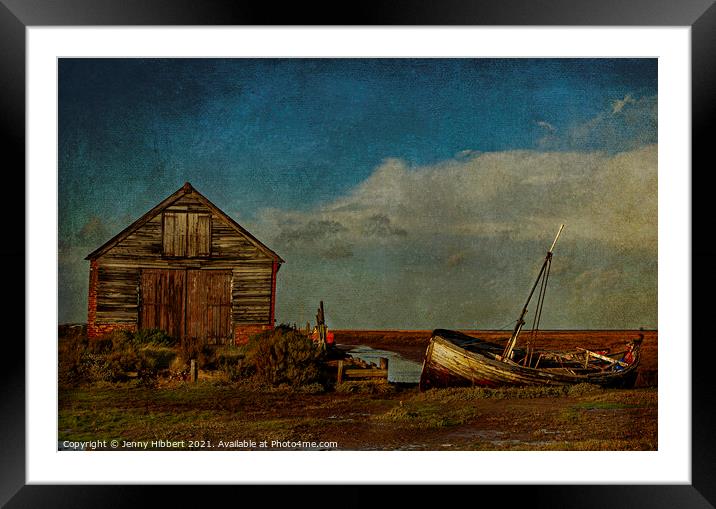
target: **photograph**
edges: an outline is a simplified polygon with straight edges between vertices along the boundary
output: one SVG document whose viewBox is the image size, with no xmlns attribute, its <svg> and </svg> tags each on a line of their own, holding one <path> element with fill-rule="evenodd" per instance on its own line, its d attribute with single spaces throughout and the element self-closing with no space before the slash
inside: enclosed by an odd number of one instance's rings
<svg viewBox="0 0 716 509">
<path fill-rule="evenodd" d="M 136 505 L 150 491 L 161 491 L 167 505 L 194 505 L 210 491 L 267 486 L 294 501 L 297 490 L 317 490 L 325 503 L 365 504 L 366 485 L 436 486 L 465 485 L 539 507 L 714 507 L 711 351 L 703 348 L 711 253 L 703 244 L 710 186 L 703 179 L 715 75 L 711 74 L 716 16 L 713 0 L 690 0 L 680 5 L 591 3 L 539 6 L 518 0 L 509 5 L 446 4 L 414 11 L 395 4 L 357 12 L 338 25 L 329 12 L 303 15 L 237 10 L 236 5 L 144 4 L 141 8 L 106 0 L 32 4 L 3 0 L 0 96 L 5 114 L 3 144 L 8 170 L 9 198 L 24 200 L 25 221 L 6 224 L 10 240 L 3 244 L 8 277 L 24 277 L 25 291 L 9 299 L 8 317 L 24 312 L 24 342 L 5 341 L 0 505 L 11 507 L 86 507 Z M 408 489 L 404 503 L 422 502 L 424 489 Z"/>
<path fill-rule="evenodd" d="M 658 333 L 659 329 L 659 58 L 473 57 L 201 57 L 61 57 L 57 58 L 57 452 L 63 455 L 103 451 L 659 451 Z"/>
</svg>

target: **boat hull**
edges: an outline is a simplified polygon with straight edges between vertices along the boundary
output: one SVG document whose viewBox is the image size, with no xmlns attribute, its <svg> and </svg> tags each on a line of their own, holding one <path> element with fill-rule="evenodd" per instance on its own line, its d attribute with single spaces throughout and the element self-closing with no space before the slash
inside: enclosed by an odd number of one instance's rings
<svg viewBox="0 0 716 509">
<path fill-rule="evenodd" d="M 588 383 L 611 388 L 622 388 L 633 387 L 636 380 L 639 357 L 638 349 L 632 363 L 620 371 L 603 371 L 584 374 L 571 374 L 554 370 L 537 369 L 500 361 L 490 357 L 501 351 L 501 346 L 474 338 L 455 331 L 435 330 L 427 349 L 420 380 L 420 390 L 439 387 L 474 386 L 492 387 L 517 386 L 572 385 L 582 383 Z"/>
</svg>

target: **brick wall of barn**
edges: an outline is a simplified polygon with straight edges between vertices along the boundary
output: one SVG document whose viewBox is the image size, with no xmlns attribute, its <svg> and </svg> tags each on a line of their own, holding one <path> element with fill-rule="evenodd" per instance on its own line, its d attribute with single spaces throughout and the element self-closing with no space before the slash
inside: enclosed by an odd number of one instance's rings
<svg viewBox="0 0 716 509">
<path fill-rule="evenodd" d="M 234 327 L 234 340 L 236 345 L 240 345 L 245 344 L 248 342 L 250 336 L 267 330 L 271 330 L 275 327 L 272 325 L 238 325 Z"/>
</svg>

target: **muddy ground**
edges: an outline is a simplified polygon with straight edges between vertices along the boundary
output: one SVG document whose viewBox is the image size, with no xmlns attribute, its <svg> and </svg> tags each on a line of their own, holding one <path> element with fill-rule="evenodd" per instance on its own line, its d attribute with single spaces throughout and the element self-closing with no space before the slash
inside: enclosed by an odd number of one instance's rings
<svg viewBox="0 0 716 509">
<path fill-rule="evenodd" d="M 147 449 L 163 449 L 151 446 L 151 440 L 182 442 L 178 449 L 228 450 L 265 449 L 297 450 L 318 449 L 361 450 L 657 450 L 656 332 L 645 332 L 644 376 L 640 375 L 640 387 L 628 390 L 605 390 L 588 386 L 490 390 L 478 388 L 442 389 L 420 393 L 415 386 L 383 383 L 346 383 L 340 391 L 315 387 L 299 390 L 289 387 L 270 388 L 247 381 L 229 383 L 212 372 L 200 373 L 199 383 L 164 381 L 154 388 L 141 387 L 130 382 L 59 388 L 59 445 L 66 441 L 118 441 L 119 447 L 99 447 L 110 450 L 144 447 L 141 442 L 148 442 Z M 398 352 L 410 359 L 420 362 L 429 336 L 429 331 L 336 331 L 336 341 L 344 346 L 359 344 Z M 618 347 L 636 334 L 632 331 L 552 334 L 552 342 L 586 347 L 604 347 L 604 339 Z"/>
<path fill-rule="evenodd" d="M 261 448 L 236 444 L 240 441 L 268 442 L 267 448 L 289 450 L 324 449 L 355 450 L 657 450 L 657 395 L 654 389 L 600 390 L 560 394 L 532 393 L 526 390 L 486 391 L 466 388 L 435 390 L 420 394 L 416 389 L 405 388 L 371 393 L 324 393 L 308 394 L 285 389 L 267 390 L 242 384 L 218 386 L 205 379 L 198 384 L 185 384 L 149 389 L 117 384 L 70 389 L 60 392 L 59 440 L 147 441 L 152 440 L 186 441 L 182 449 L 192 448 L 191 440 L 201 449 L 241 450 Z M 274 445 L 274 441 L 292 443 Z"/>
</svg>

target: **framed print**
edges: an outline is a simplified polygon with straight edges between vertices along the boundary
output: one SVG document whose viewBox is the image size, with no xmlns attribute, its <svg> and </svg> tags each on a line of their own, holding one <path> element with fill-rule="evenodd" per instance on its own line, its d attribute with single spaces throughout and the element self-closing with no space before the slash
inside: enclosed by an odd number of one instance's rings
<svg viewBox="0 0 716 509">
<path fill-rule="evenodd" d="M 710 67 L 716 9 L 708 2 L 689 2 L 677 11 L 643 2 L 642 11 L 603 4 L 537 12 L 530 3 L 514 2 L 504 10 L 449 4 L 438 10 L 390 6 L 358 12 L 353 20 L 316 18 L 303 11 L 285 28 L 290 13 L 236 12 L 227 7 L 156 3 L 140 11 L 110 2 L 89 10 L 80 2 L 25 6 L 7 2 L 2 12 L 5 78 L 6 150 L 27 170 L 11 188 L 26 188 L 25 224 L 10 220 L 9 233 L 28 242 L 6 242 L 6 260 L 25 267 L 25 348 L 8 341 L 9 364 L 6 370 L 3 497 L 9 506 L 98 504 L 121 493 L 135 500 L 142 486 L 91 487 L 87 484 L 477 484 L 497 492 L 502 484 L 550 485 L 515 488 L 515 498 L 541 506 L 559 501 L 588 508 L 605 502 L 619 506 L 710 506 L 715 497 L 709 398 L 709 351 L 692 323 L 701 323 L 707 298 L 690 292 L 710 282 L 711 248 L 698 247 L 710 214 L 696 205 L 705 189 L 688 166 L 706 154 L 714 80 Z"/>
</svg>

